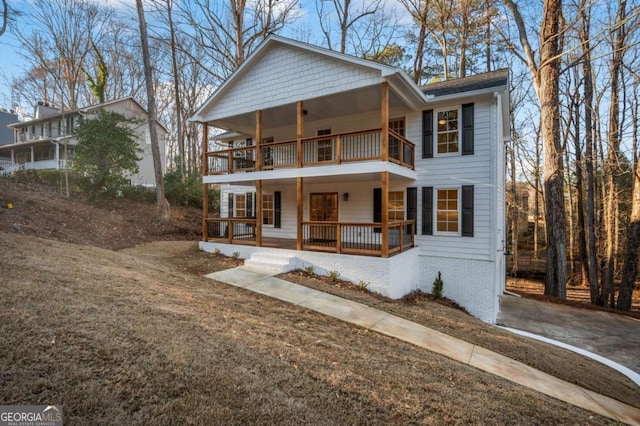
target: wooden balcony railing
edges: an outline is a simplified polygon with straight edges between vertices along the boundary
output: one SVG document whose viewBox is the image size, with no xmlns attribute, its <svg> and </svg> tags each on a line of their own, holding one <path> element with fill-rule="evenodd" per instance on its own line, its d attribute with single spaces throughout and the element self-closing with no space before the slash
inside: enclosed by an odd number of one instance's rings
<svg viewBox="0 0 640 426">
<path fill-rule="evenodd" d="M 207 218 L 207 239 L 210 241 L 225 242 L 229 244 L 238 243 L 248 245 L 256 245 L 256 219 L 252 218 Z"/>
<path fill-rule="evenodd" d="M 282 141 L 260 145 L 261 163 L 258 168 L 257 159 L 257 148 L 254 146 L 207 152 L 208 175 L 224 174 L 281 168 L 292 168 L 360 161 L 383 159 L 382 152 L 381 129 L 374 129 L 362 131 L 305 138 L 298 144 L 297 140 Z M 390 161 L 413 170 L 415 163 L 415 145 L 394 131 L 389 130 L 388 157 Z M 302 155 L 297 155 L 300 149 Z"/>
</svg>

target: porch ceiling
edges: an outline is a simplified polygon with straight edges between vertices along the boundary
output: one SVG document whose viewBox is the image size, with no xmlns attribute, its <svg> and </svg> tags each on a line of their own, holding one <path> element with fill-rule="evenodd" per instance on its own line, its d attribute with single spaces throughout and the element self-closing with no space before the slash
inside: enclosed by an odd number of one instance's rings
<svg viewBox="0 0 640 426">
<path fill-rule="evenodd" d="M 334 118 L 342 116 L 381 110 L 381 85 L 375 85 L 355 90 L 334 94 L 318 98 L 303 100 L 304 110 L 308 112 L 304 117 L 304 121 L 314 121 Z M 296 103 L 291 103 L 263 110 L 262 122 L 264 127 L 269 128 L 296 125 Z M 255 133 L 255 111 L 214 121 L 208 124 L 225 129 L 251 134 Z M 405 102 L 403 97 L 399 96 L 396 91 L 390 88 L 389 93 L 389 109 L 411 109 Z"/>
</svg>

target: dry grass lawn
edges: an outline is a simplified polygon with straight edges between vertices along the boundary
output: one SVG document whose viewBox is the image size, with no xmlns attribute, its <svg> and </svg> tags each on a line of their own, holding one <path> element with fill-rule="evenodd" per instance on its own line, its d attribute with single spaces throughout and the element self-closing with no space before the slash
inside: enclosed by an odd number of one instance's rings
<svg viewBox="0 0 640 426">
<path fill-rule="evenodd" d="M 193 241 L 199 237 L 199 210 L 173 207 L 170 224 L 154 221 L 155 206 L 118 199 L 100 206 L 87 205 L 78 194 L 68 200 L 49 187 L 0 178 L 0 404 L 64 404 L 66 425 L 191 424 L 461 424 L 551 424 L 600 425 L 614 422 L 424 350 L 306 310 L 203 278 L 203 274 L 237 265 L 232 260 L 198 251 Z M 463 312 L 419 297 L 404 301 L 389 301 L 340 283 L 336 285 L 300 274 L 291 274 L 286 278 L 382 309 L 480 345 L 629 404 L 640 406 L 640 390 L 618 373 L 572 353 L 506 333 L 477 320 Z"/>
<path fill-rule="evenodd" d="M 208 280 L 192 273 L 231 266 L 228 261 L 196 251 L 192 242 L 155 243 L 118 252 L 0 232 L 0 336 L 0 404 L 64 404 L 67 424 L 551 424 L 613 424 L 609 420 L 410 345 L 289 305 Z"/>
</svg>

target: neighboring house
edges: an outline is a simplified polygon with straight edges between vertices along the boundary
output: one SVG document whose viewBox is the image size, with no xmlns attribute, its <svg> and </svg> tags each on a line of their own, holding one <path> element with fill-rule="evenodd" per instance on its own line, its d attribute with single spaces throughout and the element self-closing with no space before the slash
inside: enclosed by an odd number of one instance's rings
<svg viewBox="0 0 640 426">
<path fill-rule="evenodd" d="M 337 272 L 354 283 L 368 283 L 368 289 L 396 299 L 414 290 L 429 292 L 439 271 L 443 274 L 444 294 L 484 321 L 495 322 L 505 281 L 504 247 L 505 243 L 504 144 L 509 138 L 509 88 L 507 70 L 418 87 L 399 69 L 276 36 L 269 36 L 197 111 L 191 120 L 203 124 L 205 157 L 202 184 L 221 187 L 221 216 L 204 211 L 202 249 L 209 251 L 217 249 L 228 255 L 237 252 L 247 266 L 275 270 L 313 266 L 317 273 Z M 214 146 L 209 146 L 209 129 L 224 129 Z"/>
<path fill-rule="evenodd" d="M 8 127 L 8 125 L 16 122 L 19 120 L 18 115 L 12 112 L 0 109 L 0 146 L 9 144 L 13 143 L 14 139 L 14 134 L 13 130 Z M 7 156 L 1 153 L 0 154 L 0 174 L 3 169 L 12 165 L 10 156 Z"/>
<path fill-rule="evenodd" d="M 34 118 L 27 121 L 13 123 L 8 126 L 13 130 L 12 144 L 0 146 L 0 156 L 10 158 L 11 165 L 0 170 L 0 174 L 7 174 L 16 170 L 33 169 L 65 169 L 65 160 L 72 160 L 77 141 L 72 134 L 73 130 L 78 124 L 81 117 L 90 117 L 91 112 L 99 108 L 116 112 L 126 117 L 141 120 L 133 129 L 139 146 L 142 151 L 139 155 L 139 173 L 129 177 L 133 185 L 155 186 L 155 177 L 146 111 L 133 97 L 129 97 L 71 111 L 62 111 L 39 102 L 34 109 Z M 165 165 L 165 141 L 168 133 L 165 127 L 156 122 L 156 126 L 160 143 L 161 163 Z"/>
</svg>

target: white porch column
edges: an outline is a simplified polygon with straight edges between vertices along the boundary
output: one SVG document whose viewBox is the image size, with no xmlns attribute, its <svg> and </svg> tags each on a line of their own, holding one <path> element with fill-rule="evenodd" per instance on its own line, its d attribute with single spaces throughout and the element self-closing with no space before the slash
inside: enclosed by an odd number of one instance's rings
<svg viewBox="0 0 640 426">
<path fill-rule="evenodd" d="M 14 151 L 12 148 L 11 153 L 11 159 L 12 165 L 15 165 L 15 158 Z"/>
<path fill-rule="evenodd" d="M 57 142 L 55 145 L 55 155 L 56 165 L 56 169 L 60 169 L 60 162 L 59 149 L 59 145 Z"/>
<path fill-rule="evenodd" d="M 32 145 L 31 150 L 31 163 L 34 163 L 34 148 Z"/>
</svg>

